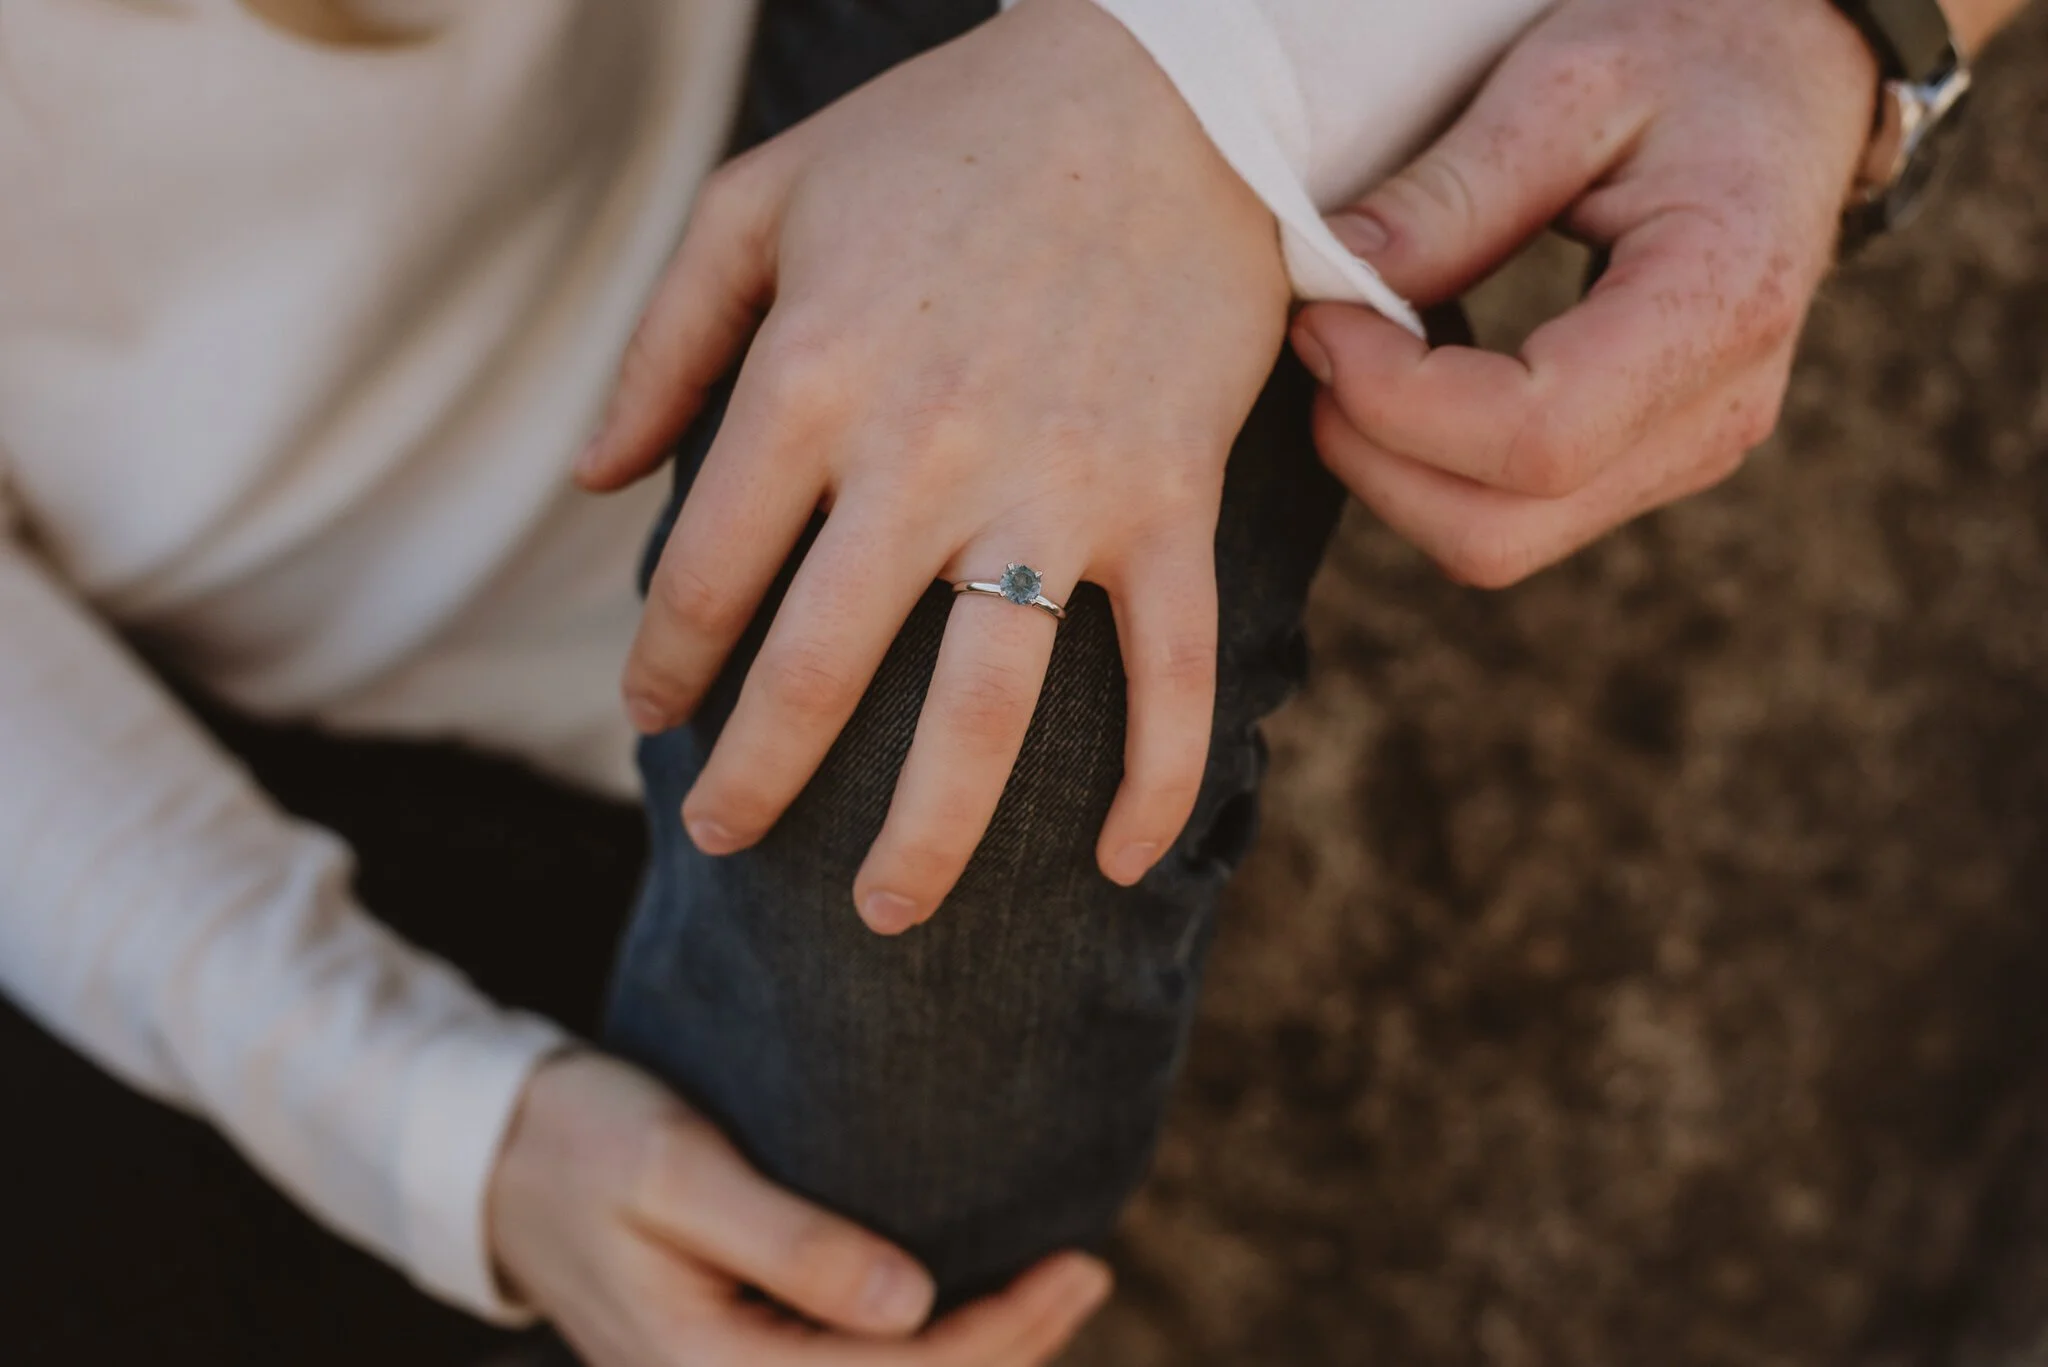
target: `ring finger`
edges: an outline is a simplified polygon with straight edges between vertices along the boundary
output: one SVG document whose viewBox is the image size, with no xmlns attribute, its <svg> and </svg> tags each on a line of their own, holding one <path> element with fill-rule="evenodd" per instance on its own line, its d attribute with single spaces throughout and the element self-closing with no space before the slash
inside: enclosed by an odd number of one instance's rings
<svg viewBox="0 0 2048 1367">
<path fill-rule="evenodd" d="M 864 921 L 878 933 L 896 934 L 929 918 L 957 880 L 987 828 L 1022 747 L 1050 659 L 1057 622 L 1047 611 L 984 594 L 970 592 L 957 597 L 914 738 L 882 829 L 855 880 L 854 897 Z M 949 578 L 998 583 L 1003 553 L 977 543 L 954 561 Z M 1079 574 L 1064 571 L 1047 574 L 1039 591 L 1062 604 Z"/>
</svg>

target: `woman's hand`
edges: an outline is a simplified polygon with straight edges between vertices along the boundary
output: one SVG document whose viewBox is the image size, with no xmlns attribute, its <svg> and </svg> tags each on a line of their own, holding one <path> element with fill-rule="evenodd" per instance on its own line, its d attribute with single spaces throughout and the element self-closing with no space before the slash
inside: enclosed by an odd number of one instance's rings
<svg viewBox="0 0 2048 1367">
<path fill-rule="evenodd" d="M 544 1064 L 531 1080 L 492 1178 L 488 1216 L 499 1266 L 515 1292 L 548 1316 L 591 1367 L 1031 1367 L 1049 1361 L 1108 1294 L 1110 1278 L 1098 1262 L 1079 1254 L 1051 1258 L 997 1297 L 972 1305 L 913 1338 L 933 1303 L 930 1279 L 916 1263 L 884 1241 L 773 1186 L 751 1170 L 716 1130 L 637 1070 L 595 1054 L 577 1052 Z M 813 1328 L 741 1296 L 742 1286 L 758 1288 L 822 1327 Z"/>
<path fill-rule="evenodd" d="M 830 510 L 682 814 L 695 842 L 711 854 L 758 841 L 813 774 L 916 601 L 936 579 L 996 580 L 1011 560 L 1038 568 L 1056 601 L 1086 578 L 1110 594 L 1130 685 L 1126 774 L 1097 848 L 1104 873 L 1134 883 L 1176 838 L 1192 809 L 1206 759 L 1217 645 L 1213 540 L 1226 456 L 1283 339 L 1289 292 L 1271 215 L 1217 154 L 1174 88 L 1132 38 L 1088 0 L 1028 0 L 1002 18 L 887 75 L 720 172 L 704 190 L 689 233 L 631 345 L 607 422 L 577 465 L 588 487 L 613 489 L 647 473 L 752 337 L 727 417 L 663 554 L 625 680 L 629 710 L 644 731 L 674 726 L 695 708 L 813 513 Z M 856 904 L 876 931 L 899 932 L 934 912 L 980 840 L 1023 742 L 1057 626 L 1040 611 L 970 595 L 958 600 L 887 822 L 855 882 Z"/>
<path fill-rule="evenodd" d="M 1870 136 L 1877 66 L 1862 36 L 1827 0 L 1565 0 L 1512 49 L 1464 117 L 1428 152 L 1331 225 L 1398 290 L 1425 305 L 1456 297 L 1554 220 L 1576 238 L 1612 248 L 1612 263 L 1584 303 L 1533 333 L 1517 358 L 1453 346 L 1432 350 L 1367 310 L 1323 303 L 1303 311 L 1293 335 L 1304 362 L 1329 385 L 1318 412 L 1318 443 L 1332 469 L 1391 526 L 1467 584 L 1503 587 L 1555 561 L 1640 513 L 1706 488 L 1730 474 L 1775 426 L 1806 309 L 1831 261 L 1852 176 Z"/>
</svg>

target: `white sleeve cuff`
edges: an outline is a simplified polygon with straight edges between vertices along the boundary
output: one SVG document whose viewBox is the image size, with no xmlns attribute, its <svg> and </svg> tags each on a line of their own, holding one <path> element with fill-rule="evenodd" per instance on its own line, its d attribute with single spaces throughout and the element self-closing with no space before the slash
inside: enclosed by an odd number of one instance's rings
<svg viewBox="0 0 2048 1367">
<path fill-rule="evenodd" d="M 1332 234 L 1308 191 L 1311 123 L 1289 56 L 1264 13 L 1248 0 L 1095 0 L 1129 30 L 1175 84 L 1222 155 L 1276 216 L 1289 277 L 1298 298 L 1367 304 L 1420 336 L 1423 327 L 1413 308 Z"/>
<path fill-rule="evenodd" d="M 529 1015 L 507 1013 L 449 1030 L 426 1047 L 413 1063 L 400 1136 L 399 1175 L 406 1270 L 423 1290 L 498 1325 L 515 1326 L 533 1322 L 533 1311 L 506 1298 L 496 1278 L 486 1229 L 489 1180 L 527 1080 L 544 1059 L 570 1045 L 570 1036 L 554 1024 Z"/>
</svg>

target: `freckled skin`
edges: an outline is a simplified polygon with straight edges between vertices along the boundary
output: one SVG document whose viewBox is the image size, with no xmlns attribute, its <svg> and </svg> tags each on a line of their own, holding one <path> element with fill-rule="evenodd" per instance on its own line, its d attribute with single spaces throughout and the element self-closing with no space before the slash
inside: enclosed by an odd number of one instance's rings
<svg viewBox="0 0 2048 1367">
<path fill-rule="evenodd" d="M 1734 471 L 1774 424 L 1807 308 L 1832 262 L 1843 208 L 1868 139 L 1878 71 L 1865 39 L 1827 0 L 1564 0 L 1498 66 L 1469 112 L 1432 148 L 1333 226 L 1371 219 L 1380 232 L 1355 239 L 1390 284 L 1424 305 L 1456 297 L 1549 225 L 1611 252 L 1605 273 L 1580 306 L 1533 333 L 1515 358 L 1452 347 L 1429 350 L 1383 320 L 1343 305 L 1313 305 L 1294 328 L 1305 359 L 1328 358 L 1317 436 L 1328 464 L 1382 517 L 1464 583 L 1501 587 L 1522 579 L 1644 511 L 1705 488 Z M 2019 0 L 1957 0 L 1964 32 L 1984 32 L 2017 9 Z"/>
</svg>

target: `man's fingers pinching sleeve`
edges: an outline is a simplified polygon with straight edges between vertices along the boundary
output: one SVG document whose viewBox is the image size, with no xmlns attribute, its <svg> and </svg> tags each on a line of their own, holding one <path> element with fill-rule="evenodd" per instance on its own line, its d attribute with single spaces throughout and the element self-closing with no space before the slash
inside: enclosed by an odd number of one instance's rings
<svg viewBox="0 0 2048 1367">
<path fill-rule="evenodd" d="M 709 389 L 730 367 L 756 326 L 774 289 L 773 237 L 782 193 L 760 162 L 744 158 L 713 174 L 701 189 L 687 231 L 624 353 L 604 418 L 576 460 L 575 477 L 584 487 L 601 492 L 624 487 L 658 467 L 666 447 L 699 410 Z"/>
<path fill-rule="evenodd" d="M 1325 457 L 1351 490 L 1400 536 L 1434 559 L 1452 579 L 1475 588 L 1505 588 L 1556 562 L 1645 511 L 1709 488 L 1737 470 L 1747 452 L 1765 439 L 1775 421 L 1788 359 L 1737 386 L 1715 389 L 1661 428 L 1655 437 L 1578 492 L 1561 499 L 1534 498 L 1479 484 L 1419 463 L 1375 445 L 1346 423 L 1325 393 L 1316 411 L 1317 441 Z"/>
<path fill-rule="evenodd" d="M 1422 464 L 1511 494 L 1560 499 L 1583 489 L 1699 396 L 1764 362 L 1796 331 L 1802 293 L 1796 281 L 1776 277 L 1788 264 L 1746 251 L 1726 224 L 1680 207 L 1653 213 L 1625 231 L 1614 246 L 1611 266 L 1582 303 L 1532 333 L 1518 358 L 1461 347 L 1428 348 L 1384 321 L 1350 309 L 1320 313 L 1313 325 L 1329 359 L 1332 394 L 1351 426 L 1372 443 Z"/>
<path fill-rule="evenodd" d="M 910 1256 L 867 1230 L 799 1199 L 756 1173 L 715 1130 L 700 1120 L 673 1122 L 651 1146 L 634 1193 L 634 1218 L 644 1229 L 824 1325 L 866 1334 L 909 1334 L 929 1316 L 935 1294 L 930 1275 Z"/>
<path fill-rule="evenodd" d="M 1394 289 L 1418 304 L 1434 304 L 1454 297 L 1492 272 L 1559 215 L 1622 156 L 1650 114 L 1618 55 L 1567 42 L 1546 40 L 1540 32 L 1510 52 L 1462 117 L 1432 146 L 1360 202 L 1328 219 L 1337 236 L 1374 266 Z"/>
</svg>

